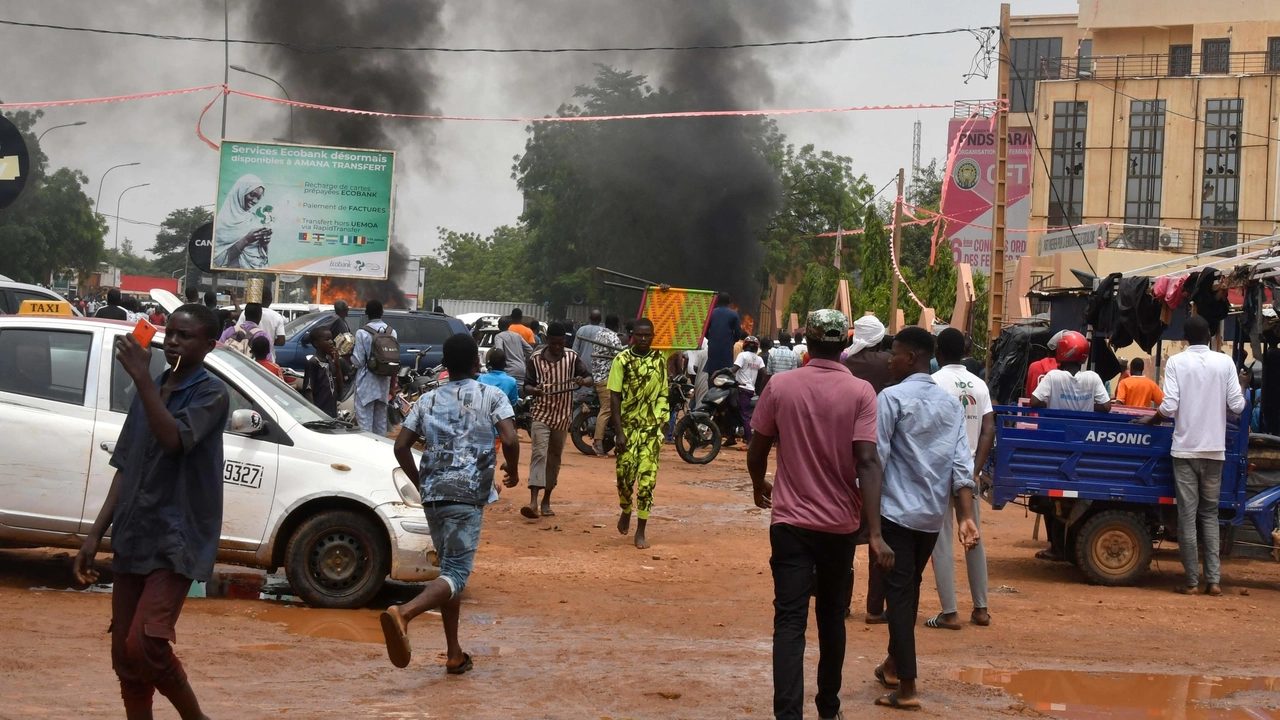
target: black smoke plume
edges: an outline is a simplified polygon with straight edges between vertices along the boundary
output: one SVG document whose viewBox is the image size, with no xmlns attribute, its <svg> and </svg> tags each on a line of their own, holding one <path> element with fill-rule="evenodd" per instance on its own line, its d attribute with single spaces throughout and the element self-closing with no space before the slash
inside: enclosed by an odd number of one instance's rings
<svg viewBox="0 0 1280 720">
<path fill-rule="evenodd" d="M 271 46 L 262 50 L 272 73 L 298 101 L 378 111 L 423 114 L 433 112 L 432 98 L 438 91 L 439 80 L 433 73 L 426 53 L 335 49 L 325 52 L 301 51 L 285 46 Z M 309 45 L 341 44 L 420 45 L 437 40 L 442 33 L 441 18 L 442 0 L 260 0 L 249 4 L 248 18 L 252 36 L 284 40 L 293 39 Z M 358 148 L 396 149 L 390 135 L 408 122 L 321 111 L 295 110 L 296 142 Z M 420 134 L 427 131 L 420 124 L 412 127 L 420 146 L 429 145 L 430 136 Z"/>
<path fill-rule="evenodd" d="M 329 52 L 305 52 L 274 45 L 265 51 L 265 60 L 294 98 L 305 102 L 378 111 L 423 114 L 435 113 L 432 99 L 439 85 L 424 53 L 400 51 L 333 50 Z M 294 38 L 309 45 L 338 44 L 421 45 L 440 38 L 442 0 L 261 0 L 250 5 L 249 20 L 255 36 L 277 39 Z M 412 129 L 419 158 L 425 160 L 432 135 L 421 123 L 409 128 L 404 121 L 322 111 L 295 110 L 295 142 L 368 149 L 397 149 L 392 134 Z M 405 292 L 397 285 L 410 255 L 402 244 L 391 244 L 387 281 L 354 281 L 357 302 L 379 299 L 388 307 L 406 308 Z M 397 153 L 398 172 L 403 172 L 407 154 Z"/>
</svg>

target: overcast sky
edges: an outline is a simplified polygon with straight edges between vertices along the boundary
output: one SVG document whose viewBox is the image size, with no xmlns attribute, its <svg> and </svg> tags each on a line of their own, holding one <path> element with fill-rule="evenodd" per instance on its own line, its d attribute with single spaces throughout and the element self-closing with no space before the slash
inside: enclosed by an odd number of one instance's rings
<svg viewBox="0 0 1280 720">
<path fill-rule="evenodd" d="M 41 128 L 82 120 L 88 125 L 51 131 L 42 144 L 53 165 L 80 168 L 90 179 L 86 192 L 95 198 L 107 167 L 136 160 L 141 166 L 113 170 L 101 187 L 101 211 L 113 215 L 120 192 L 132 184 L 151 183 L 124 196 L 121 217 L 157 224 L 174 208 L 214 203 L 218 155 L 197 139 L 194 128 L 201 109 L 214 95 L 208 92 L 168 98 L 47 110 Z M 956 35 L 829 46 L 742 50 L 767 67 L 774 87 L 760 99 L 775 108 L 934 103 L 993 97 L 996 78 L 963 80 L 978 45 L 970 35 Z M 400 134 L 396 233 L 416 255 L 433 251 L 439 227 L 484 233 L 517 220 L 522 202 L 511 176 L 512 156 L 522 152 L 527 133 L 521 124 L 444 122 Z M 5 71 L 0 79 L 0 99 L 11 102 L 112 96 L 222 83 L 223 46 L 0 26 L 0 47 L 5 48 Z M 440 88 L 431 101 L 438 110 L 453 115 L 529 117 L 549 114 L 570 98 L 575 85 L 591 82 L 593 61 L 659 75 L 660 60 L 652 55 L 600 55 L 586 56 L 508 55 L 449 55 L 431 60 Z M 444 3 L 442 45 L 495 47 L 666 43 L 661 26 L 637 28 L 591 12 L 603 6 L 596 0 L 558 0 L 560 13 L 579 5 L 575 26 L 539 11 L 539 3 L 475 0 Z M 809 143 L 853 158 L 854 166 L 878 188 L 902 166 L 910 168 L 913 121 L 922 120 L 924 162 L 944 156 L 948 109 L 780 117 L 779 125 L 795 145 Z M 102 4 L 76 0 L 0 0 L 0 18 L 171 34 L 221 36 L 221 13 L 196 0 L 117 0 Z M 906 2 L 814 0 L 815 14 L 793 39 L 897 33 L 997 24 L 1000 5 L 996 0 L 914 0 Z M 281 107 L 233 96 L 229 109 L 228 138 L 270 140 L 288 133 L 288 113 Z M 1024 0 L 1013 4 L 1014 14 L 1077 12 L 1076 0 Z M 270 74 L 271 70 L 253 48 L 232 45 L 231 62 Z M 232 0 L 232 36 L 262 38 L 235 6 L 272 0 Z M 122 222 L 119 236 L 131 238 L 136 248 L 150 247 L 156 227 Z M 232 72 L 231 87 L 264 94 L 279 93 L 269 82 Z M 219 104 L 205 117 L 204 132 L 216 140 L 222 116 Z M 352 42 L 375 43 L 379 38 L 351 38 Z M 294 99 L 307 100 L 305 93 L 291 88 Z"/>
</svg>

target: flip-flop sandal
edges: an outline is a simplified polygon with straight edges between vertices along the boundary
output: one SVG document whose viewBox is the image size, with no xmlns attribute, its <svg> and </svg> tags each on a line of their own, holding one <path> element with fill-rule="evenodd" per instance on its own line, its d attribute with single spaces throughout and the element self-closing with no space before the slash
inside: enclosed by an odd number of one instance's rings
<svg viewBox="0 0 1280 720">
<path fill-rule="evenodd" d="M 521 507 L 520 514 L 527 519 L 536 519 L 540 517 L 538 511 L 526 505 Z"/>
<path fill-rule="evenodd" d="M 1040 560 L 1055 562 L 1060 562 L 1065 559 L 1059 556 L 1049 549 L 1045 550 L 1042 550 L 1036 553 L 1034 557 Z"/>
<path fill-rule="evenodd" d="M 1196 586 L 1190 586 L 1180 585 L 1175 587 L 1175 593 L 1186 595 L 1196 595 L 1200 594 L 1198 585 Z"/>
<path fill-rule="evenodd" d="M 380 622 L 384 635 L 385 643 L 389 658 L 394 666 L 398 668 L 403 668 L 409 665 L 412 653 L 410 641 L 406 633 L 402 631 L 396 617 L 389 610 L 381 613 Z"/>
<path fill-rule="evenodd" d="M 896 689 L 899 685 L 899 683 L 895 682 L 891 684 L 886 679 L 882 666 L 877 666 L 874 671 L 874 675 L 877 681 L 884 687 L 888 689 Z"/>
<path fill-rule="evenodd" d="M 450 668 L 446 667 L 447 674 L 454 675 L 461 675 L 473 669 L 473 663 L 472 658 L 468 653 L 464 653 L 464 660 L 462 664 L 454 668 Z"/>
<path fill-rule="evenodd" d="M 991 622 L 991 617 L 989 612 L 985 612 L 986 618 L 985 620 L 979 620 L 976 614 L 977 613 L 971 614 L 971 622 L 976 625 L 982 627 L 986 627 L 990 626 Z"/>
<path fill-rule="evenodd" d="M 864 620 L 865 624 L 869 625 L 886 624 L 888 623 L 887 615 L 883 613 L 877 615 L 869 614 L 866 615 Z"/>
<path fill-rule="evenodd" d="M 962 629 L 962 625 L 958 624 L 952 624 L 942 621 L 943 614 L 939 612 L 939 614 L 926 620 L 925 623 L 926 627 L 934 629 L 943 629 L 957 631 Z"/>
<path fill-rule="evenodd" d="M 547 517 L 551 517 L 557 514 L 549 508 L 539 510 L 541 516 Z"/>
<path fill-rule="evenodd" d="M 889 707 L 895 709 L 902 710 L 917 711 L 921 709 L 920 701 L 915 699 L 906 701 L 900 701 L 895 693 L 890 693 L 876 699 L 875 704 L 879 706 Z"/>
</svg>

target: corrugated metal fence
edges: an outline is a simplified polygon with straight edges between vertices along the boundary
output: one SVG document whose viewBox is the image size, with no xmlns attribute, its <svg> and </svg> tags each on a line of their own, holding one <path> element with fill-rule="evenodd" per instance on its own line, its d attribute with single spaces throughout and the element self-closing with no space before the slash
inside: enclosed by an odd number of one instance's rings
<svg viewBox="0 0 1280 720">
<path fill-rule="evenodd" d="M 445 299 L 437 299 L 432 302 L 441 306 L 447 315 L 454 316 L 469 313 L 491 313 L 501 316 L 509 314 L 514 307 L 519 307 L 527 317 L 533 317 L 543 322 L 550 321 L 542 304 L 530 303 Z M 591 305 L 569 305 L 564 316 L 578 324 L 585 324 L 589 319 Z M 431 309 L 431 304 L 424 304 L 424 309 Z"/>
</svg>

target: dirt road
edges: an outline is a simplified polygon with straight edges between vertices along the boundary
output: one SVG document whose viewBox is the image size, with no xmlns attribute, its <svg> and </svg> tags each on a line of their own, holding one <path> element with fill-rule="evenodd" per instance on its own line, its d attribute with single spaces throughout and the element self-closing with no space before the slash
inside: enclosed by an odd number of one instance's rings
<svg viewBox="0 0 1280 720">
<path fill-rule="evenodd" d="M 377 629 L 376 611 L 318 611 L 258 600 L 190 599 L 178 626 L 178 651 L 211 718 L 401 718 L 771 718 L 771 582 L 768 570 L 767 514 L 752 507 L 743 453 L 730 451 L 708 467 L 685 466 L 669 448 L 663 455 L 648 551 L 638 551 L 614 530 L 617 514 L 612 462 L 579 456 L 570 445 L 556 495 L 558 517 L 527 522 L 515 511 L 527 497 L 524 487 L 508 491 L 487 512 L 476 569 L 464 596 L 463 644 L 475 657 L 475 671 L 461 677 L 445 676 L 439 619 L 426 615 L 411 627 L 415 661 L 402 671 L 388 664 Z M 990 561 L 992 626 L 955 632 L 924 629 L 922 620 L 939 608 L 930 572 L 926 574 L 919 631 L 924 715 L 1110 717 L 1165 715 L 1185 718 L 1280 717 L 1280 662 L 1280 564 L 1228 559 L 1224 567 L 1225 597 L 1180 597 L 1170 591 L 1180 570 L 1175 550 L 1162 549 L 1143 587 L 1116 589 L 1085 585 L 1074 567 L 1032 560 L 1031 522 L 1018 507 L 984 514 L 982 528 Z M 0 550 L 0 718 L 120 717 L 122 712 L 108 654 L 109 595 L 60 591 L 69 584 L 70 557 L 51 550 Z M 854 618 L 850 619 L 843 699 L 848 717 L 895 717 L 894 712 L 870 707 L 879 690 L 871 671 L 885 652 L 887 631 L 861 622 L 867 555 L 859 548 Z M 817 644 L 811 621 L 806 690 L 812 698 Z M 964 571 L 960 569 L 961 613 L 969 613 Z M 1022 672 L 1033 669 L 1094 671 L 1090 674 Z M 177 717 L 161 700 L 156 717 Z M 1111 716 L 1096 708 L 1132 707 Z M 989 684 L 1024 693 L 1020 700 Z"/>
</svg>

